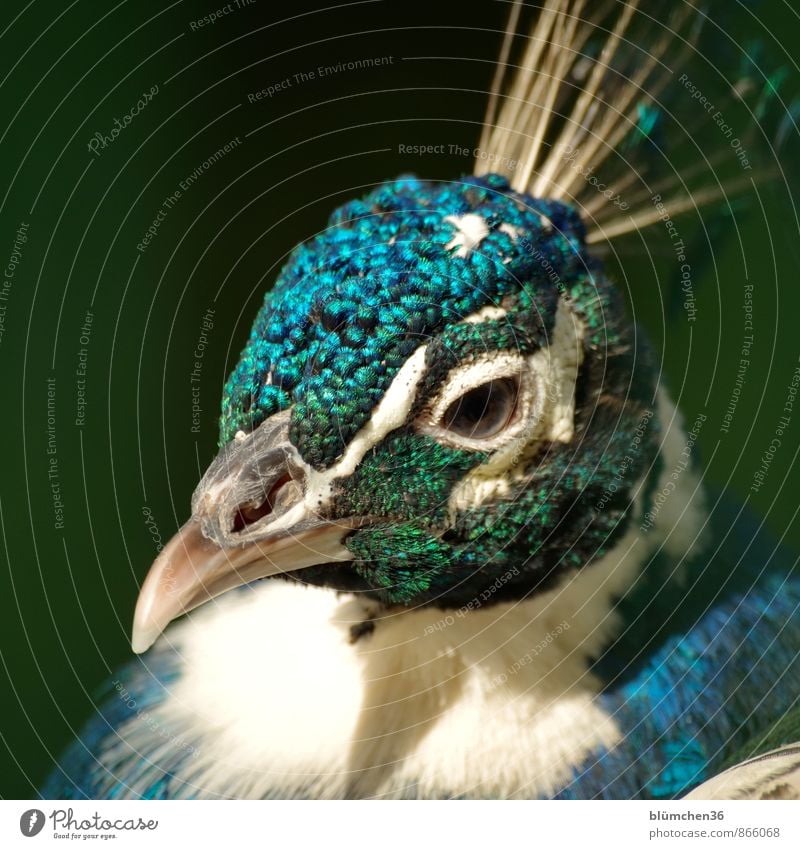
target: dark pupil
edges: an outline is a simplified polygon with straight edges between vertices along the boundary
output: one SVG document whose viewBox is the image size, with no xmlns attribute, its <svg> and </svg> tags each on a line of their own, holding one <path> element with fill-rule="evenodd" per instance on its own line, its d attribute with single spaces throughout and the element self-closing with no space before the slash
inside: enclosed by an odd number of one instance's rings
<svg viewBox="0 0 800 849">
<path fill-rule="evenodd" d="M 443 417 L 443 426 L 457 435 L 468 438 L 485 439 L 495 435 L 507 425 L 515 409 L 517 394 L 517 382 L 510 377 L 489 382 L 466 393 L 449 406 Z"/>
</svg>

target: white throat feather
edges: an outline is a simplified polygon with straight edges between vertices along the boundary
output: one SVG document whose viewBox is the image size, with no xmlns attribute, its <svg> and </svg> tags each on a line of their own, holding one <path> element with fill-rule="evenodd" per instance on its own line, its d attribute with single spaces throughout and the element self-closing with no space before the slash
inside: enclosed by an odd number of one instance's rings
<svg viewBox="0 0 800 849">
<path fill-rule="evenodd" d="M 170 748 L 169 738 L 182 738 L 195 746 L 195 757 L 182 760 L 177 770 L 186 794 L 223 797 L 306 796 L 327 798 L 421 796 L 535 797 L 552 793 L 571 775 L 572 769 L 600 747 L 613 746 L 622 736 L 614 718 L 605 714 L 594 700 L 599 684 L 588 671 L 588 663 L 621 627 L 613 603 L 634 581 L 641 565 L 657 546 L 665 545 L 679 559 L 697 540 L 705 521 L 697 478 L 686 469 L 672 495 L 672 505 L 646 535 L 635 520 L 613 551 L 552 589 L 522 602 L 503 602 L 458 612 L 430 608 L 381 610 L 355 596 L 278 581 L 263 582 L 210 603 L 169 631 L 161 642 L 180 654 L 182 673 L 162 703 L 151 711 L 147 723 L 135 716 L 119 729 L 119 741 L 103 758 L 112 768 L 128 747 L 155 760 Z M 686 441 L 678 413 L 662 392 L 658 412 L 663 423 L 664 476 L 670 474 Z M 372 618 L 374 632 L 353 643 L 351 627 Z M 144 791 L 146 775 L 129 787 L 132 794 Z M 152 733 L 152 722 L 168 732 L 165 742 Z"/>
</svg>

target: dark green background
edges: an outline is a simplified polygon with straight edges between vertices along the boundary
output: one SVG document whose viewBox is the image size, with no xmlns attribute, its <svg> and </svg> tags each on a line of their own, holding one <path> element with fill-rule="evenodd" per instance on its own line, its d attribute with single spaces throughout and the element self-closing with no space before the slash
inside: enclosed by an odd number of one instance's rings
<svg viewBox="0 0 800 849">
<path fill-rule="evenodd" d="M 417 158 L 398 154 L 398 144 L 475 144 L 505 12 L 504 4 L 367 2 L 326 10 L 259 0 L 194 33 L 189 24 L 219 6 L 199 3 L 77 3 L 2 4 L 2 161 L 0 259 L 5 267 L 19 222 L 28 222 L 28 241 L 13 281 L 0 353 L 3 400 L 0 626 L 2 637 L 0 794 L 30 798 L 56 755 L 92 709 L 91 691 L 117 666 L 131 657 L 128 641 L 136 590 L 156 552 L 142 509 L 149 508 L 164 541 L 187 518 L 193 486 L 214 454 L 220 386 L 238 353 L 263 295 L 291 247 L 323 226 L 330 209 L 375 182 L 408 171 L 448 180 L 471 168 L 471 160 L 445 155 Z M 665 379 L 690 420 L 704 410 L 709 417 L 699 439 L 710 482 L 744 499 L 769 443 L 800 351 L 797 225 L 786 189 L 779 184 L 737 208 L 736 219 L 706 211 L 707 234 L 696 220 L 681 225 L 690 244 L 699 317 L 692 325 L 684 317 L 668 240 L 660 226 L 620 241 L 609 266 L 664 358 Z M 760 493 L 750 501 L 776 534 L 797 540 L 799 408 Z M 800 51 L 800 21 L 789 5 L 749 4 L 758 17 L 730 2 L 722 24 L 742 44 L 761 34 L 770 63 L 790 63 Z M 742 289 L 746 266 L 754 291 L 756 341 L 746 383 L 730 434 L 720 434 L 721 415 L 734 387 L 742 330 Z M 246 94 L 320 65 L 374 56 L 394 56 L 393 64 L 314 80 L 249 105 Z M 200 177 L 171 211 L 145 254 L 136 247 L 166 196 L 216 149 L 238 135 L 243 143 Z M 55 529 L 47 472 L 47 377 L 56 377 L 56 445 L 65 514 L 64 531 Z M 217 311 L 202 370 L 200 434 L 191 433 L 190 374 L 202 315 L 211 306 Z M 86 425 L 75 427 L 76 365 L 86 310 L 95 314 L 88 354 Z M 86 150 L 91 137 L 110 128 L 155 83 L 160 93 L 98 158 Z M 703 137 L 708 154 L 727 145 L 712 132 Z M 794 67 L 784 91 L 800 92 Z M 694 121 L 693 105 L 684 98 L 687 125 Z"/>
</svg>

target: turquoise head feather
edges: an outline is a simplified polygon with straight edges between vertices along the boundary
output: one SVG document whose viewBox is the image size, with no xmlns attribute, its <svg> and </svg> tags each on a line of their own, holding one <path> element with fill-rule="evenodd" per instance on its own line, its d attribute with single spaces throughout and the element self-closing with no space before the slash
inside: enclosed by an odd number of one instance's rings
<svg viewBox="0 0 800 849">
<path fill-rule="evenodd" d="M 365 590 L 388 602 L 464 605 L 513 569 L 498 598 L 534 591 L 567 567 L 579 568 L 609 547 L 627 522 L 634 490 L 654 460 L 657 426 L 632 449 L 632 434 L 655 397 L 648 353 L 640 338 L 638 348 L 617 296 L 586 248 L 583 224 L 573 207 L 515 192 L 503 176 L 491 175 L 449 183 L 430 183 L 408 178 L 388 183 L 334 212 L 324 233 L 296 249 L 257 316 L 248 344 L 225 389 L 221 427 L 222 446 L 284 410 L 289 411 L 288 437 L 301 462 L 322 476 L 334 472 L 328 497 L 318 510 L 328 521 L 358 521 L 343 543 L 354 557 L 346 566 L 306 568 L 299 579 Z M 355 445 L 359 463 L 335 473 Z M 375 427 L 375 415 L 391 420 L 391 430 Z"/>
</svg>

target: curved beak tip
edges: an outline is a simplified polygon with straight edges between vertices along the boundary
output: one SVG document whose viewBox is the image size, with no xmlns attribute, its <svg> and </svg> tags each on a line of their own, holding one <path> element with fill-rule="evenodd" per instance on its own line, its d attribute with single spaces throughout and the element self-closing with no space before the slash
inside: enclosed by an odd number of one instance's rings
<svg viewBox="0 0 800 849">
<path fill-rule="evenodd" d="M 132 633 L 131 642 L 132 651 L 136 654 L 141 654 L 147 651 L 153 644 L 161 632 L 135 623 Z"/>
<path fill-rule="evenodd" d="M 202 592 L 210 578 L 209 572 L 217 564 L 214 555 L 221 551 L 203 537 L 198 522 L 190 520 L 178 532 L 163 549 L 151 567 L 141 587 L 135 610 L 131 641 L 132 650 L 139 654 L 149 649 L 169 623 L 184 612 L 204 600 Z"/>
<path fill-rule="evenodd" d="M 131 647 L 134 653 L 140 654 L 148 650 L 157 639 L 176 612 L 162 610 L 162 616 L 158 617 L 154 608 L 159 596 L 159 582 L 153 579 L 160 571 L 160 559 L 158 557 L 141 588 L 135 610 L 131 638 Z M 166 607 L 162 602 L 161 607 Z"/>
<path fill-rule="evenodd" d="M 230 549 L 221 548 L 202 535 L 200 523 L 191 518 L 161 551 L 142 585 L 135 610 L 131 641 L 132 652 L 140 654 L 149 649 L 172 620 L 232 588 L 258 579 L 323 563 L 347 561 L 353 556 L 342 544 L 342 538 L 350 526 L 321 521 L 306 526 L 294 533 Z"/>
</svg>

